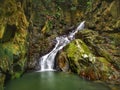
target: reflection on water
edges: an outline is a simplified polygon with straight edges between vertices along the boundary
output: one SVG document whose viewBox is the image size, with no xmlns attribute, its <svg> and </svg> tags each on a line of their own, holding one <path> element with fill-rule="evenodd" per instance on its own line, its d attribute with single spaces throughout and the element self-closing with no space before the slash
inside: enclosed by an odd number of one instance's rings
<svg viewBox="0 0 120 90">
<path fill-rule="evenodd" d="M 98 83 L 87 81 L 78 77 L 78 76 L 71 74 L 64 73 L 58 72 L 33 72 L 35 73 L 30 73 L 26 74 L 22 77 L 18 79 L 13 80 L 7 83 L 5 87 L 5 90 L 112 90 L 104 84 L 100 83 Z"/>
</svg>

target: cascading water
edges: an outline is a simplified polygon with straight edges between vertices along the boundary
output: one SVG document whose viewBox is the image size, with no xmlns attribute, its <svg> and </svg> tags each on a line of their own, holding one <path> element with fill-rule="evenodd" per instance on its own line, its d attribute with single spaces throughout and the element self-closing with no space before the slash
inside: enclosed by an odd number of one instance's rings
<svg viewBox="0 0 120 90">
<path fill-rule="evenodd" d="M 56 55 L 59 50 L 60 50 L 69 43 L 70 43 L 71 39 L 72 41 L 75 35 L 78 31 L 83 29 L 84 27 L 84 25 L 85 21 L 84 21 L 82 22 L 81 22 L 79 26 L 72 32 L 67 36 L 63 35 L 64 36 L 56 37 L 57 44 L 56 42 L 56 44 L 52 51 L 47 54 L 43 56 L 39 59 L 40 61 L 39 66 L 40 64 L 41 70 L 39 71 L 46 71 L 55 70 L 53 69 L 54 65 L 54 60 Z"/>
</svg>

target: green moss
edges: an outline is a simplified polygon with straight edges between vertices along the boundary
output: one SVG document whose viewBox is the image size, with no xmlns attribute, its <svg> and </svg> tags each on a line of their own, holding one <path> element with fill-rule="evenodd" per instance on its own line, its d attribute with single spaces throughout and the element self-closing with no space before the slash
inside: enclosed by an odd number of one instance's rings
<svg viewBox="0 0 120 90">
<path fill-rule="evenodd" d="M 7 42 L 9 43 L 1 44 L 0 45 L 0 67 L 4 72 L 8 71 L 6 72 L 12 75 L 12 78 L 16 78 L 20 77 L 20 76 L 22 73 L 24 69 L 24 66 L 26 59 L 24 55 L 25 55 L 25 49 L 24 50 L 25 46 L 21 45 L 23 46 L 19 47 L 16 45 L 16 46 L 11 42 Z M 20 59 L 19 57 L 17 61 L 16 58 L 14 61 L 14 57 L 12 56 L 16 55 L 20 57 Z M 24 52 L 20 52 L 19 48 L 24 48 L 22 49 Z M 21 58 L 20 56 L 21 54 Z M 18 67 L 19 65 L 19 69 Z"/>
<path fill-rule="evenodd" d="M 70 43 L 70 44 L 65 47 L 65 51 L 69 61 L 71 70 L 73 70 L 71 71 L 79 74 L 83 66 L 84 68 L 89 66 L 91 66 L 89 65 L 95 62 L 94 59 L 95 61 L 95 59 L 93 55 L 86 44 L 81 40 L 79 39 L 75 39 L 75 40 Z"/>
<path fill-rule="evenodd" d="M 10 71 L 11 67 L 12 63 L 13 65 L 13 54 L 11 50 L 7 48 L 4 48 L 4 46 L 0 44 L 0 67 L 2 70 L 2 71 L 6 72 L 7 70 L 7 73 L 9 69 Z M 11 71 L 12 71 L 12 70 L 11 69 Z"/>
<path fill-rule="evenodd" d="M 79 41 L 77 42 L 81 45 L 81 49 L 84 49 L 82 50 L 89 54 L 90 53 L 91 53 L 88 47 L 82 40 L 78 39 L 77 41 L 76 39 L 76 42 Z M 77 44 L 77 43 L 76 43 L 76 44 Z"/>
<path fill-rule="evenodd" d="M 24 72 L 25 62 L 27 60 L 26 57 L 26 51 L 27 51 L 25 43 L 26 41 L 27 31 L 28 23 L 26 17 L 24 13 L 24 7 L 27 2 L 23 5 L 21 0 L 0 0 L 0 90 L 2 90 L 3 89 L 5 77 L 9 77 L 9 79 L 16 78 L 20 77 L 23 72 Z M 4 72 L 4 76 L 3 74 Z"/>
<path fill-rule="evenodd" d="M 103 71 L 109 72 L 107 71 L 109 71 L 109 67 L 107 67 L 111 64 L 103 57 L 97 57 L 98 62 L 100 62 L 102 64 L 101 69 Z"/>
<path fill-rule="evenodd" d="M 109 64 L 109 62 L 103 57 L 99 57 L 98 60 L 103 63 Z"/>
<path fill-rule="evenodd" d="M 83 41 L 79 39 L 76 39 L 76 40 L 72 42 L 68 45 L 66 50 L 68 57 L 69 57 L 77 61 L 81 58 L 85 56 L 83 55 L 88 55 L 88 57 L 90 53 L 91 53 L 89 49 Z"/>
<path fill-rule="evenodd" d="M 3 86 L 4 86 L 5 75 L 3 75 L 0 71 L 0 90 L 4 90 Z"/>
<path fill-rule="evenodd" d="M 113 17 L 115 18 L 119 17 L 119 13 L 118 8 L 119 8 L 119 4 L 116 4 L 120 2 L 117 1 L 113 1 L 111 4 L 110 8 L 110 12 Z"/>
<path fill-rule="evenodd" d="M 14 72 L 11 78 L 13 79 L 18 78 L 22 75 L 23 72 Z"/>
<path fill-rule="evenodd" d="M 67 50 L 67 54 L 69 58 L 70 57 L 73 58 L 76 53 L 77 49 L 78 49 L 75 44 L 76 43 L 70 43 L 67 48 L 68 48 Z"/>
<path fill-rule="evenodd" d="M 5 30 L 5 26 L 4 25 L 0 25 L 0 41 L 3 37 L 4 31 Z"/>
</svg>

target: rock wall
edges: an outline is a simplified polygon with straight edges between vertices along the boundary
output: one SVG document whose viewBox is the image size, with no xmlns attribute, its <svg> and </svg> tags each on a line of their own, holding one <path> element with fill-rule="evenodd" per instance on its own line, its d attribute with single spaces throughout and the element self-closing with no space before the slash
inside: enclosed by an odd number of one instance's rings
<svg viewBox="0 0 120 90">
<path fill-rule="evenodd" d="M 86 19 L 88 28 L 90 29 L 97 30 L 101 32 L 106 32 L 104 31 L 109 32 L 111 31 L 115 32 L 119 32 L 120 30 L 120 22 L 119 24 L 120 20 L 119 22 L 120 18 L 120 9 L 119 11 L 120 5 L 120 1 L 118 0 L 109 0 L 111 1 L 107 0 L 102 0 L 104 1 L 98 0 L 93 0 L 93 1 L 91 5 L 91 9 L 85 12 L 84 20 L 85 19 Z"/>
<path fill-rule="evenodd" d="M 28 22 L 28 18 L 30 18 L 25 16 L 28 15 L 24 12 L 28 12 L 24 9 L 28 8 L 26 6 L 28 2 L 27 0 L 0 0 L 0 90 L 3 90 L 3 86 L 6 80 L 7 80 L 15 78 L 20 77 L 20 76 L 24 71 L 25 65 L 27 58 L 26 59 L 27 51 L 27 29 L 29 24 Z"/>
</svg>

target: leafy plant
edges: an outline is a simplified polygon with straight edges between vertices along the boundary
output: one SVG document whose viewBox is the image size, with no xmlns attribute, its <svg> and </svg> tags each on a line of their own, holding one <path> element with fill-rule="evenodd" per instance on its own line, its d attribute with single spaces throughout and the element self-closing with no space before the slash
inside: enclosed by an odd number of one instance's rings
<svg viewBox="0 0 120 90">
<path fill-rule="evenodd" d="M 92 6 L 93 0 L 88 0 L 87 5 L 87 9 L 89 12 L 92 8 Z"/>
</svg>

